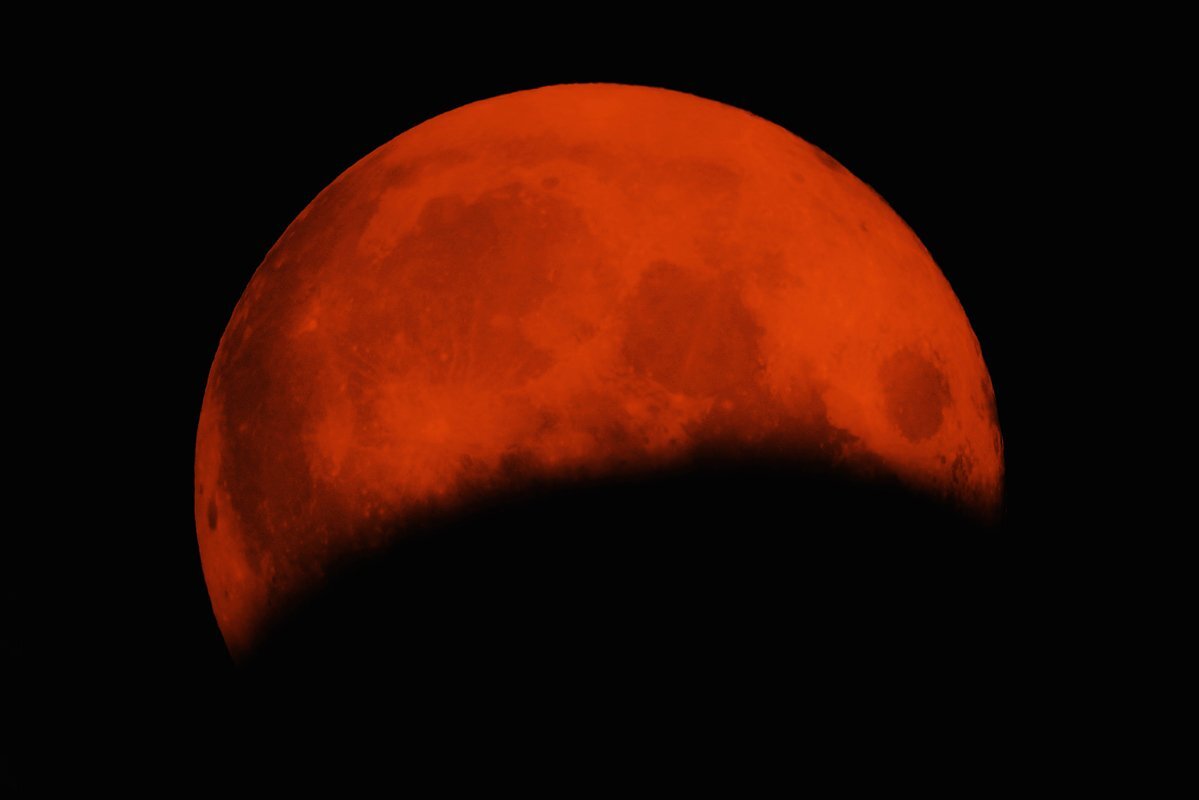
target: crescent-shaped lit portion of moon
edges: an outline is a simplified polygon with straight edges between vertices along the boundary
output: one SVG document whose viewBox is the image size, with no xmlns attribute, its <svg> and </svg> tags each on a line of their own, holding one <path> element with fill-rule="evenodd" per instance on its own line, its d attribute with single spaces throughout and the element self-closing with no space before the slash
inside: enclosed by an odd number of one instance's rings
<svg viewBox="0 0 1199 800">
<path fill-rule="evenodd" d="M 452 504 L 528 477 L 601 473 L 680 460 L 701 448 L 780 449 L 842 469 L 882 468 L 921 490 L 988 516 L 1001 504 L 1003 461 L 991 382 L 974 333 L 953 291 L 919 240 L 880 197 L 826 154 L 781 128 L 741 110 L 670 90 L 589 83 L 550 87 L 483 100 L 436 117 L 384 145 L 346 171 L 302 212 L 260 265 L 234 312 L 211 369 L 199 424 L 196 459 L 196 516 L 203 567 L 217 620 L 235 657 L 249 652 L 262 625 L 300 591 L 319 583 L 332 558 L 373 547 L 412 509 Z"/>
</svg>

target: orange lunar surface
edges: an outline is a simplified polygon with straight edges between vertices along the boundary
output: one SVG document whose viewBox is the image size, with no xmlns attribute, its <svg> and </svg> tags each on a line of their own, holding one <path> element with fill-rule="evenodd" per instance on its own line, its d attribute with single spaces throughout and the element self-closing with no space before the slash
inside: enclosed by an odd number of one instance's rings
<svg viewBox="0 0 1199 800">
<path fill-rule="evenodd" d="M 209 375 L 196 439 L 195 510 L 202 564 L 217 622 L 235 659 L 252 652 L 258 636 L 296 597 L 320 584 L 333 560 L 385 546 L 408 514 L 500 491 L 530 477 L 610 474 L 634 467 L 670 467 L 705 449 L 789 451 L 838 471 L 883 470 L 923 493 L 988 519 L 999 512 L 1004 458 L 990 378 L 968 319 L 948 283 L 916 236 L 877 194 L 820 150 L 787 131 L 745 111 L 682 93 L 634 86 L 582 84 L 545 87 L 476 102 L 431 119 L 393 139 L 348 169 L 297 217 L 259 266 L 226 328 Z"/>
</svg>

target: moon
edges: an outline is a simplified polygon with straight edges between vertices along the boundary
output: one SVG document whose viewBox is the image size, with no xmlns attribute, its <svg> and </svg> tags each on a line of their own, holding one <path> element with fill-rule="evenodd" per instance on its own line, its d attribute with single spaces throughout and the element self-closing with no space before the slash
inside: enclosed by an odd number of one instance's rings
<svg viewBox="0 0 1199 800">
<path fill-rule="evenodd" d="M 322 582 L 335 559 L 385 546 L 396 521 L 430 507 L 451 507 L 536 477 L 604 475 L 682 463 L 701 450 L 790 452 L 846 474 L 873 470 L 984 518 L 998 513 L 1003 488 L 1003 448 L 991 382 L 976 336 L 951 287 L 917 237 L 877 194 L 828 155 L 784 129 L 739 109 L 683 93 L 639 86 L 582 84 L 544 87 L 479 101 L 435 117 L 378 148 L 339 176 L 294 220 L 257 269 L 228 323 L 211 368 L 199 420 L 195 464 L 195 512 L 201 560 L 216 619 L 235 660 L 251 653 L 263 629 L 297 597 Z"/>
</svg>

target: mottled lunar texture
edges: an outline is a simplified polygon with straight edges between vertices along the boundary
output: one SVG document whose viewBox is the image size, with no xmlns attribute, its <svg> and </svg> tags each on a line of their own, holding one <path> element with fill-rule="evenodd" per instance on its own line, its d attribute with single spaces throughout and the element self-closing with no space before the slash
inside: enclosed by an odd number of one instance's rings
<svg viewBox="0 0 1199 800">
<path fill-rule="evenodd" d="M 196 458 L 196 518 L 203 566 L 217 620 L 235 658 L 250 652 L 262 626 L 301 592 L 319 584 L 333 559 L 383 545 L 416 509 L 452 505 L 531 477 L 598 475 L 635 467 L 668 467 L 700 449 L 794 453 L 840 470 L 887 470 L 917 488 L 987 516 L 1001 501 L 1003 459 L 991 384 L 976 338 L 950 286 L 915 235 L 875 193 L 826 154 L 783 129 L 739 109 L 673 91 L 616 85 L 569 85 L 526 91 L 477 102 L 434 118 L 381 147 L 342 174 L 292 223 L 254 275 L 227 327 L 211 370 L 199 425 Z"/>
</svg>

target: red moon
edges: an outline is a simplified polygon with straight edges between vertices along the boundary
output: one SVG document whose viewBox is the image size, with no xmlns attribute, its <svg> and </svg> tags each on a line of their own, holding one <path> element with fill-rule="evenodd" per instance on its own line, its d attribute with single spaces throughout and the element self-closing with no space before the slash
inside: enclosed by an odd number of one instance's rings
<svg viewBox="0 0 1199 800">
<path fill-rule="evenodd" d="M 291 224 L 254 275 L 223 334 L 208 380 L 197 433 L 195 511 L 203 570 L 217 621 L 235 660 L 251 652 L 263 627 L 300 594 L 320 584 L 332 559 L 382 546 L 386 526 L 423 507 L 450 507 L 528 476 L 603 475 L 634 467 L 669 467 L 703 448 L 781 449 L 851 472 L 867 463 L 949 503 L 992 517 L 1002 501 L 1003 456 L 991 382 L 976 337 L 952 289 L 916 236 L 877 194 L 828 155 L 778 126 L 739 109 L 675 91 L 622 85 L 584 84 L 545 87 L 476 102 L 431 119 L 383 145 L 337 178 Z"/>
</svg>

